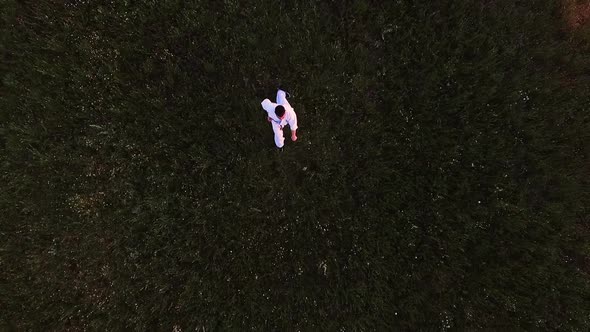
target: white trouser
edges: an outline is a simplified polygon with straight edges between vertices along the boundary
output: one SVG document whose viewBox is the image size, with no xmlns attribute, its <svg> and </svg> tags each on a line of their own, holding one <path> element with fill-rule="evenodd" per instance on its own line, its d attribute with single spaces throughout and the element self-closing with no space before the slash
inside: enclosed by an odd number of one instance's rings
<svg viewBox="0 0 590 332">
<path fill-rule="evenodd" d="M 280 125 L 273 120 L 271 123 L 272 123 L 272 127 L 274 132 L 274 137 L 275 143 L 278 148 L 282 148 L 284 145 L 284 139 L 283 130 Z"/>
<path fill-rule="evenodd" d="M 271 123 L 273 128 L 274 136 L 275 143 L 278 148 L 280 148 L 284 146 L 284 137 L 283 130 L 277 122 L 273 121 Z M 288 105 L 290 108 L 290 105 L 287 100 L 285 91 L 279 90 L 278 89 L 276 99 L 276 103 L 279 105 Z"/>
<path fill-rule="evenodd" d="M 288 105 L 290 108 L 290 105 L 287 100 L 285 91 L 281 90 L 278 90 L 277 93 L 276 99 L 276 103 L 280 105 Z"/>
</svg>

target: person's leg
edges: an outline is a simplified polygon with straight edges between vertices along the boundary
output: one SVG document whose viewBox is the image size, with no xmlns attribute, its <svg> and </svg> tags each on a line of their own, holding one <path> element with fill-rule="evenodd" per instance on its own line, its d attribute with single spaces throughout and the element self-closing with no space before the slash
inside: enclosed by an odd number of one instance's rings
<svg viewBox="0 0 590 332">
<path fill-rule="evenodd" d="M 284 140 L 283 129 L 281 129 L 280 125 L 273 121 L 272 124 L 273 131 L 274 133 L 274 137 L 275 143 L 278 148 L 282 148 L 284 145 Z"/>
<path fill-rule="evenodd" d="M 277 104 L 281 105 L 285 105 L 285 104 L 290 106 L 290 105 L 286 98 L 286 94 L 285 91 L 279 89 L 277 92 L 276 101 Z"/>
</svg>

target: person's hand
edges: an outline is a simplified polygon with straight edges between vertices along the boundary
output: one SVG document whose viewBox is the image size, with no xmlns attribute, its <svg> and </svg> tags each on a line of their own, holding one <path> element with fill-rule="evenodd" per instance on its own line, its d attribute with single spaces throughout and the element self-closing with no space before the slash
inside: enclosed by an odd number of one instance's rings
<svg viewBox="0 0 590 332">
<path fill-rule="evenodd" d="M 295 135 L 291 135 L 291 137 L 292 141 L 296 141 L 297 140 L 297 136 Z"/>
</svg>

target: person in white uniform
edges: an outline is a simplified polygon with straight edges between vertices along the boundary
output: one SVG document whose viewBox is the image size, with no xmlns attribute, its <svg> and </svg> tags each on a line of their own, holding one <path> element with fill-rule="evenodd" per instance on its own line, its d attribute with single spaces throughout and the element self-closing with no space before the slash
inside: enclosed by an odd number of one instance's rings
<svg viewBox="0 0 590 332">
<path fill-rule="evenodd" d="M 288 124 L 290 128 L 292 141 L 296 141 L 297 139 L 296 131 L 298 127 L 297 124 L 297 117 L 295 112 L 287 100 L 285 91 L 278 89 L 275 104 L 268 99 L 266 99 L 261 102 L 262 108 L 268 113 L 267 120 L 271 123 L 274 133 L 274 137 L 275 143 L 278 148 L 282 148 L 284 145 L 284 141 L 283 128 Z"/>
</svg>

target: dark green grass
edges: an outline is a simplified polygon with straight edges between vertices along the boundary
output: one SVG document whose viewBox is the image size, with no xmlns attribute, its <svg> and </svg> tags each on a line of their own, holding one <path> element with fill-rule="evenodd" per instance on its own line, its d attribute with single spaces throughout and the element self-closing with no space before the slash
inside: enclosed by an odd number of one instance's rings
<svg viewBox="0 0 590 332">
<path fill-rule="evenodd" d="M 129 1 L 65 1 L 2 2 L 0 121 L 1 183 L 0 325 L 7 330 L 281 330 L 533 329 L 584 330 L 590 326 L 588 247 L 588 146 L 590 89 L 587 32 L 565 32 L 557 2 L 536 0 L 517 4 L 513 1 L 303 1 L 205 2 L 162 1 L 131 5 Z M 277 84 L 285 84 L 295 96 L 290 100 L 299 117 L 298 142 L 287 140 L 283 153 L 277 152 L 260 100 L 274 97 Z"/>
</svg>

